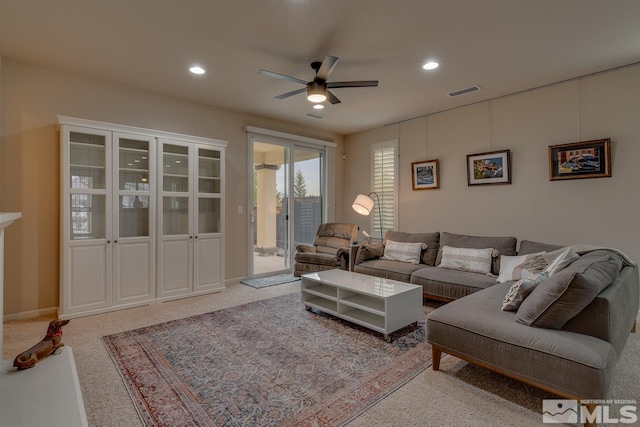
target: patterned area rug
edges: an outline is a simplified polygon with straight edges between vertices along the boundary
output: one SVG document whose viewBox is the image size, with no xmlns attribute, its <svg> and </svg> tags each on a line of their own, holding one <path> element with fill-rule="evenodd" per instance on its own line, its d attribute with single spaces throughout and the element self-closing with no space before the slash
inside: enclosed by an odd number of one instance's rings
<svg viewBox="0 0 640 427">
<path fill-rule="evenodd" d="M 394 333 L 392 343 L 386 343 L 378 333 L 321 313 L 305 311 L 298 293 L 283 296 L 104 337 L 105 344 L 120 373 L 144 424 L 150 426 L 336 426 L 344 424 L 404 384 L 431 364 L 430 345 L 425 341 L 424 320 Z"/>
<path fill-rule="evenodd" d="M 297 281 L 301 280 L 299 277 L 295 277 L 291 274 L 281 274 L 279 275 L 261 278 L 252 279 L 248 279 L 241 281 L 241 283 L 255 288 L 262 288 Z"/>
</svg>

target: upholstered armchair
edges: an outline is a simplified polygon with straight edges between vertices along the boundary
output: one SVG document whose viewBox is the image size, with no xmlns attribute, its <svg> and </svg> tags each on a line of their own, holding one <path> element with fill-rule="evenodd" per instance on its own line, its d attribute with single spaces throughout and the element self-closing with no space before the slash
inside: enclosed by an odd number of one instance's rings
<svg viewBox="0 0 640 427">
<path fill-rule="evenodd" d="M 313 245 L 305 245 L 301 244 L 296 246 L 296 253 L 294 259 L 294 276 L 298 277 L 302 274 L 306 273 L 339 268 L 348 269 L 348 262 L 349 246 L 356 241 L 358 234 L 358 226 L 353 224 L 337 223 L 326 223 L 320 225 L 317 230 Z"/>
</svg>

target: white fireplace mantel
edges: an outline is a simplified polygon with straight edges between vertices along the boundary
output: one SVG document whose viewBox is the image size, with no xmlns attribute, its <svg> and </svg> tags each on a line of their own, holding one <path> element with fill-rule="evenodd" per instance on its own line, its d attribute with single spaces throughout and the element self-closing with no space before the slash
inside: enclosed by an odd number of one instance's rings
<svg viewBox="0 0 640 427">
<path fill-rule="evenodd" d="M 4 299 L 3 294 L 4 296 L 4 230 L 16 220 L 21 218 L 22 214 L 19 212 L 0 212 L 0 360 L 2 360 L 3 350 L 3 328 L 2 324 L 4 317 L 3 309 Z"/>
<path fill-rule="evenodd" d="M 4 426 L 27 427 L 52 425 L 70 427 L 84 427 L 88 425 L 71 347 L 62 347 L 61 354 L 48 357 L 30 369 L 19 371 L 12 367 L 12 359 L 2 360 L 3 348 L 3 332 L 2 321 L 3 317 L 4 269 L 4 229 L 22 216 L 20 212 L 10 213 L 0 212 L 0 362 L 0 419 L 0 423 Z M 35 344 L 40 337 L 35 337 Z"/>
</svg>

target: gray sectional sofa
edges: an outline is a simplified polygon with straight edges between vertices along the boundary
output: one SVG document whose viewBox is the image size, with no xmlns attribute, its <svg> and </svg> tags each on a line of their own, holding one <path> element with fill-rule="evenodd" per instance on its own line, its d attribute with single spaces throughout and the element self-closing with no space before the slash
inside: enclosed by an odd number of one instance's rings
<svg viewBox="0 0 640 427">
<path fill-rule="evenodd" d="M 502 302 L 514 281 L 499 283 L 490 275 L 439 268 L 443 245 L 461 248 L 495 248 L 491 272 L 496 276 L 500 270 L 500 255 L 510 256 L 558 250 L 561 246 L 523 240 L 516 253 L 517 238 L 513 237 L 481 237 L 444 233 L 413 233 L 387 232 L 385 240 L 426 243 L 419 265 L 380 259 L 380 247 L 363 245 L 352 248 L 351 265 L 353 271 L 422 285 L 424 297 L 449 302 L 429 313 L 425 330 L 433 352 L 433 369 L 438 371 L 441 353 L 447 353 L 569 399 L 603 399 L 608 397 L 616 365 L 630 332 L 635 332 L 639 303 L 640 286 L 637 266 L 617 250 L 589 250 L 563 270 L 539 284 L 516 311 L 502 311 Z"/>
</svg>

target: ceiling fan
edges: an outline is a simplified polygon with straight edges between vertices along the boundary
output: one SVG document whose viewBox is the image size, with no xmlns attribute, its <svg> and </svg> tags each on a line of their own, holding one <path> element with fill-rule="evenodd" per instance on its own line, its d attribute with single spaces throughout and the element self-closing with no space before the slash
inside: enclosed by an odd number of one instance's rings
<svg viewBox="0 0 640 427">
<path fill-rule="evenodd" d="M 314 103 L 321 103 L 328 99 L 331 104 L 336 104 L 341 102 L 329 89 L 352 87 L 374 87 L 378 86 L 378 80 L 355 81 L 333 82 L 327 82 L 339 59 L 338 57 L 330 56 L 326 56 L 322 62 L 316 61 L 311 63 L 311 68 L 315 70 L 316 74 L 313 80 L 309 82 L 296 78 L 262 69 L 258 71 L 259 74 L 304 85 L 305 87 L 274 97 L 278 99 L 283 99 L 306 91 L 308 100 Z"/>
</svg>

